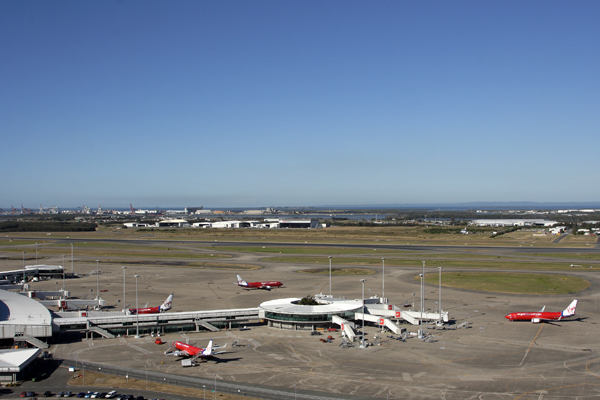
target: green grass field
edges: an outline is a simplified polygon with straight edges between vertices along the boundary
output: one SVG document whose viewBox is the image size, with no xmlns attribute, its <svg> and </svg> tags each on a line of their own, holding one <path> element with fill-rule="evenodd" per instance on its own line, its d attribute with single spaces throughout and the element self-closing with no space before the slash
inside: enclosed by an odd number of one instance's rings
<svg viewBox="0 0 600 400">
<path fill-rule="evenodd" d="M 331 275 L 369 275 L 377 273 L 376 271 L 368 269 L 356 268 L 332 268 Z M 329 274 L 329 268 L 316 268 L 314 269 L 310 269 L 295 271 L 299 273 L 320 274 Z"/>
<path fill-rule="evenodd" d="M 449 273 L 442 273 L 442 286 L 482 291 L 519 294 L 534 294 L 538 295 L 559 294 L 572 294 L 588 288 L 592 284 L 588 281 L 581 278 L 570 276 L 550 274 L 515 273 L 493 272 L 451 272 Z M 439 276 L 436 272 L 425 276 L 426 283 L 439 285 Z M 415 276 L 414 279 L 419 280 L 420 276 Z"/>
<path fill-rule="evenodd" d="M 425 259 L 427 273 L 427 283 L 437 284 L 437 267 L 444 267 L 442 285 L 475 290 L 505 292 L 509 293 L 562 294 L 577 292 L 589 286 L 589 281 L 567 276 L 540 274 L 516 274 L 509 271 L 577 271 L 570 264 L 581 264 L 586 273 L 600 272 L 600 252 L 583 253 L 579 248 L 590 249 L 595 243 L 594 238 L 570 235 L 558 244 L 553 244 L 554 236 L 533 236 L 537 232 L 529 230 L 515 231 L 492 239 L 486 230 L 469 236 L 447 232 L 436 234 L 427 227 L 386 226 L 382 227 L 350 227 L 307 230 L 287 230 L 222 229 L 200 230 L 190 229 L 148 230 L 101 228 L 96 232 L 43 233 L 15 233 L 0 240 L 0 257 L 9 269 L 21 264 L 23 250 L 27 264 L 36 259 L 34 242 L 38 242 L 39 260 L 58 259 L 63 255 L 70 257 L 71 245 L 67 242 L 56 242 L 57 239 L 119 239 L 136 240 L 128 243 L 78 242 L 74 245 L 75 262 L 93 266 L 96 259 L 102 258 L 102 262 L 123 265 L 144 265 L 158 267 L 249 269 L 262 268 L 257 260 L 283 264 L 305 264 L 303 273 L 328 274 L 330 257 L 334 275 L 360 275 L 380 273 L 384 256 L 386 267 L 420 270 Z M 456 247 L 412 250 L 385 250 L 380 247 L 385 244 L 398 245 L 415 244 L 438 245 L 451 245 Z M 526 246 L 570 248 L 569 253 L 550 253 L 543 250 L 538 253 L 519 253 L 515 249 Z M 243 242 L 290 242 L 303 244 L 288 247 L 279 245 L 249 246 Z M 350 244 L 356 243 L 369 244 L 365 249 L 325 247 L 325 243 Z M 495 250 L 475 249 L 473 245 L 512 247 L 515 251 L 506 248 Z M 240 245 L 214 246 L 215 242 L 240 241 Z M 484 272 L 450 272 L 449 269 L 470 269 Z M 244 256 L 241 262 L 231 256 L 237 253 Z M 169 241 L 157 245 L 151 239 Z"/>
<path fill-rule="evenodd" d="M 572 270 L 570 263 L 564 262 L 544 261 L 533 258 L 529 260 L 502 258 L 474 259 L 470 260 L 462 259 L 443 259 L 443 256 L 436 255 L 437 258 L 433 259 L 424 257 L 414 258 L 394 258 L 386 257 L 385 262 L 386 267 L 421 267 L 424 258 L 428 267 L 461 268 L 476 268 L 518 270 L 528 269 L 532 270 L 551 271 L 549 270 L 562 271 Z M 292 256 L 286 256 L 282 257 L 269 257 L 262 259 L 266 261 L 288 263 L 323 264 L 328 264 L 330 260 L 326 257 Z M 381 258 L 353 257 L 335 257 L 331 259 L 332 265 L 362 265 L 381 266 L 382 262 Z M 593 269 L 600 269 L 600 265 L 595 264 Z"/>
</svg>

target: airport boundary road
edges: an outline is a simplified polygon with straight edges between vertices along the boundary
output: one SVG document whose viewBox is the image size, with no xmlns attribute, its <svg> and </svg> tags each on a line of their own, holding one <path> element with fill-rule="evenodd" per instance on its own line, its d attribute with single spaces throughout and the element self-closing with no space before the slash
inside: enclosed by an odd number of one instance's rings
<svg viewBox="0 0 600 400">
<path fill-rule="evenodd" d="M 64 365 L 71 366 L 89 371 L 97 372 L 117 376 L 127 376 L 128 378 L 183 387 L 211 390 L 211 396 L 216 384 L 216 392 L 263 399 L 326 400 L 337 400 L 341 399 L 358 400 L 366 400 L 368 397 L 358 396 L 312 392 L 301 390 L 287 389 L 258 385 L 250 385 L 225 381 L 162 373 L 154 371 L 148 371 L 126 368 L 104 364 L 70 360 L 64 360 Z"/>
<path fill-rule="evenodd" d="M 27 240 L 51 240 L 57 243 L 75 243 L 94 242 L 136 244 L 134 245 L 146 244 L 161 245 L 165 246 L 180 243 L 211 246 L 217 249 L 222 246 L 226 247 L 237 246 L 251 246 L 312 247 L 347 248 L 370 249 L 377 248 L 383 250 L 437 251 L 465 250 L 463 249 L 486 251 L 512 251 L 520 253 L 536 253 L 540 252 L 547 253 L 598 253 L 600 250 L 600 240 L 595 246 L 586 248 L 578 247 L 545 247 L 499 246 L 465 245 L 432 245 L 423 244 L 407 245 L 379 243 L 375 244 L 339 243 L 323 243 L 318 241 L 310 242 L 274 242 L 238 241 L 211 241 L 187 239 L 186 240 L 178 239 L 142 239 L 144 240 L 130 239 L 88 238 L 83 239 L 75 238 L 68 239 L 60 238 L 54 238 L 50 239 L 42 237 L 38 238 L 32 237 Z"/>
</svg>

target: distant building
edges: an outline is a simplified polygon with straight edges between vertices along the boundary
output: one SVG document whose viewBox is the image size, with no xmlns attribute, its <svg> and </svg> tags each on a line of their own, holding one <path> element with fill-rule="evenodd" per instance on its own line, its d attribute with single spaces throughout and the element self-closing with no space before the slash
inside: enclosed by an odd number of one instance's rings
<svg viewBox="0 0 600 400">
<path fill-rule="evenodd" d="M 190 223 L 186 220 L 180 219 L 169 219 L 167 220 L 163 220 L 156 223 L 156 227 L 190 227 Z"/>
<path fill-rule="evenodd" d="M 484 226 L 492 226 L 496 227 L 511 226 L 545 226 L 547 227 L 556 225 L 559 222 L 540 219 L 477 219 L 470 222 L 471 225 Z"/>
<path fill-rule="evenodd" d="M 250 222 L 242 221 L 218 221 L 211 224 L 211 228 L 247 228 L 251 227 L 251 226 Z"/>
<path fill-rule="evenodd" d="M 289 219 L 287 220 L 279 220 L 279 228 L 319 228 L 320 226 L 318 219 Z"/>
<path fill-rule="evenodd" d="M 263 228 L 267 229 L 272 228 L 320 228 L 321 226 L 317 219 L 290 219 L 286 220 L 274 219 L 266 219 L 262 223 L 258 221 L 248 221 L 232 220 L 212 222 L 199 222 L 193 223 L 192 227 L 203 228 Z"/>
</svg>

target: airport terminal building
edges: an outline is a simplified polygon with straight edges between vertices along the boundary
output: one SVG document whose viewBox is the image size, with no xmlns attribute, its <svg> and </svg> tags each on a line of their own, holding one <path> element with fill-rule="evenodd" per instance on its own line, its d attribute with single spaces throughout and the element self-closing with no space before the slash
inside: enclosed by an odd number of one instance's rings
<svg viewBox="0 0 600 400">
<path fill-rule="evenodd" d="M 302 330 L 314 330 L 320 328 L 327 328 L 333 326 L 333 317 L 336 316 L 346 320 L 354 320 L 356 312 L 360 312 L 362 307 L 362 302 L 357 300 L 337 299 L 330 297 L 321 297 L 316 300 L 322 304 L 318 305 L 299 305 L 300 298 L 287 298 L 268 301 L 260 304 L 259 308 L 261 315 L 269 326 L 281 329 Z"/>
</svg>

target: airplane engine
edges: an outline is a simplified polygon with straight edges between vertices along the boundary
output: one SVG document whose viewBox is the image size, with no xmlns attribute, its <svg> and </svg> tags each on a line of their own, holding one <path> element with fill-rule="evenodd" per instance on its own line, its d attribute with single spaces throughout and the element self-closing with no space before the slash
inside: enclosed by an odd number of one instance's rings
<svg viewBox="0 0 600 400">
<path fill-rule="evenodd" d="M 264 287 L 268 290 L 271 290 L 271 286 L 266 286 Z"/>
<path fill-rule="evenodd" d="M 541 320 L 538 318 L 532 318 L 531 321 L 533 323 L 540 323 Z"/>
<path fill-rule="evenodd" d="M 184 351 L 173 351 L 167 350 L 164 354 L 166 355 L 178 357 L 188 356 L 188 353 Z"/>
</svg>

